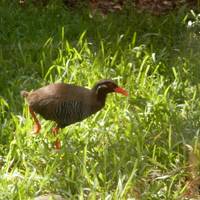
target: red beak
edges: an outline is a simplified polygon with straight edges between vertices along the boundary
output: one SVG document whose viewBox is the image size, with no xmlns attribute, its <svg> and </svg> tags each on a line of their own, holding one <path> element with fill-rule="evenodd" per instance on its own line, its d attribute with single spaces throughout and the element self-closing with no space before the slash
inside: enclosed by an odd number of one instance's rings
<svg viewBox="0 0 200 200">
<path fill-rule="evenodd" d="M 128 92 L 124 89 L 120 87 L 118 87 L 113 90 L 117 93 L 120 93 L 125 96 L 128 96 Z"/>
</svg>

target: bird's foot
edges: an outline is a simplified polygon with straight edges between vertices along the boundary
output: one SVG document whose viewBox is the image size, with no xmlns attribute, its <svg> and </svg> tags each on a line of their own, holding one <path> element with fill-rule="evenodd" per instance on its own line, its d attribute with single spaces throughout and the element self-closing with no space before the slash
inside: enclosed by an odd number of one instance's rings
<svg viewBox="0 0 200 200">
<path fill-rule="evenodd" d="M 56 135 L 58 133 L 59 129 L 58 127 L 53 127 L 52 130 L 53 134 Z"/>
<path fill-rule="evenodd" d="M 60 150 L 61 148 L 61 143 L 59 139 L 57 138 L 54 144 L 56 150 Z M 54 127 L 53 129 L 52 127 L 52 131 L 54 135 L 54 136 L 58 137 L 57 136 L 59 129 L 58 127 Z"/>
<path fill-rule="evenodd" d="M 34 126 L 34 133 L 37 134 L 40 132 L 41 126 L 39 123 L 36 123 Z"/>
<path fill-rule="evenodd" d="M 61 148 L 61 144 L 60 140 L 57 139 L 54 144 L 55 145 L 55 149 L 58 150 L 62 149 Z"/>
</svg>

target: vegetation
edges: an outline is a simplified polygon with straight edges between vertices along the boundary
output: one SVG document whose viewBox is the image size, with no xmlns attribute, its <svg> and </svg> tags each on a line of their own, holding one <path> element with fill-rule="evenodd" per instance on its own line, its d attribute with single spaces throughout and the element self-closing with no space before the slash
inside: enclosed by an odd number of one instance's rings
<svg viewBox="0 0 200 200">
<path fill-rule="evenodd" d="M 109 14 L 103 18 L 99 15 L 91 16 L 88 10 L 78 9 L 71 11 L 63 7 L 62 3 L 58 1 L 51 3 L 46 8 L 40 8 L 29 6 L 25 8 L 21 7 L 15 2 L 3 0 L 0 3 L 0 31 L 1 37 L 0 60 L 0 123 L 0 200 L 13 199 L 27 200 L 43 194 L 54 193 L 62 196 L 66 199 L 116 199 L 186 199 L 186 193 L 191 192 L 189 186 L 195 187 L 199 186 L 191 181 L 198 179 L 198 165 L 199 159 L 188 159 L 188 146 L 193 148 L 193 157 L 199 157 L 200 98 L 199 87 L 200 74 L 199 65 L 200 50 L 199 33 L 199 16 L 184 9 L 158 17 L 128 9 Z M 52 82 L 66 82 L 91 87 L 98 79 L 111 78 L 129 91 L 129 98 L 118 95 L 110 95 L 104 109 L 95 115 L 81 122 L 63 129 L 59 136 L 63 142 L 61 151 L 56 152 L 53 147 L 54 138 L 51 133 L 52 123 L 41 118 L 42 128 L 40 135 L 33 135 L 33 123 L 26 102 L 20 96 L 20 90 L 32 90 Z"/>
</svg>

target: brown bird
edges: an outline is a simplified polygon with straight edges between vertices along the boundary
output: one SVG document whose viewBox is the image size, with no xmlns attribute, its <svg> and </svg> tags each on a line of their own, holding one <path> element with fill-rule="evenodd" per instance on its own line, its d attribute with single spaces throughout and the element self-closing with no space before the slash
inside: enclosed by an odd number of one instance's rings
<svg viewBox="0 0 200 200">
<path fill-rule="evenodd" d="M 34 129 L 36 134 L 40 132 L 41 126 L 35 114 L 36 113 L 40 114 L 44 119 L 49 120 L 55 121 L 58 125 L 52 130 L 55 136 L 58 132 L 59 128 L 63 128 L 71 124 L 81 121 L 86 118 L 95 113 L 104 107 L 106 99 L 107 94 L 113 92 L 120 93 L 128 97 L 127 91 L 120 87 L 115 83 L 111 80 L 102 80 L 97 82 L 92 89 L 89 89 L 71 84 L 60 83 L 56 83 L 48 85 L 31 92 L 21 91 L 21 95 L 27 99 L 29 106 L 29 110 L 32 116 L 35 123 Z M 57 139 L 54 146 L 58 149 L 61 147 L 59 139 Z"/>
</svg>

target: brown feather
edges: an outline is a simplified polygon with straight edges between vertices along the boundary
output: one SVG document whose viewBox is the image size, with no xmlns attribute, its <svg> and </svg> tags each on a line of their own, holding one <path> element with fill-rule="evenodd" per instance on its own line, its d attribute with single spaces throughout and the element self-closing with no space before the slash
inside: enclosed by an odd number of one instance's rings
<svg viewBox="0 0 200 200">
<path fill-rule="evenodd" d="M 92 89 L 88 89 L 83 87 L 70 84 L 60 83 L 51 84 L 43 87 L 31 92 L 22 91 L 21 94 L 22 96 L 26 97 L 27 101 L 28 101 L 29 107 L 32 111 L 39 114 L 45 118 L 46 120 L 50 120 L 55 121 L 58 125 L 58 127 L 62 128 L 68 125 L 81 121 L 87 117 L 95 113 L 104 107 L 107 94 L 115 91 L 118 86 L 114 82 L 110 80 L 102 80 L 95 84 L 95 85 Z"/>
<path fill-rule="evenodd" d="M 57 106 L 57 105 L 62 103 L 63 102 L 77 101 L 82 103 L 84 108 L 88 107 L 87 108 L 88 116 L 96 112 L 101 109 L 104 105 L 105 104 L 97 100 L 96 94 L 91 90 L 83 87 L 67 84 L 61 83 L 57 83 L 55 84 L 51 84 L 47 86 L 38 89 L 34 91 L 27 94 L 28 93 L 23 93 L 26 97 L 29 105 L 32 110 L 37 113 L 44 117 L 47 120 L 51 120 L 55 121 L 60 124 L 61 124 L 61 122 L 56 120 L 55 118 L 55 114 Z M 81 120 L 75 120 L 75 116 L 74 119 L 70 120 L 73 124 L 74 123 Z"/>
</svg>

